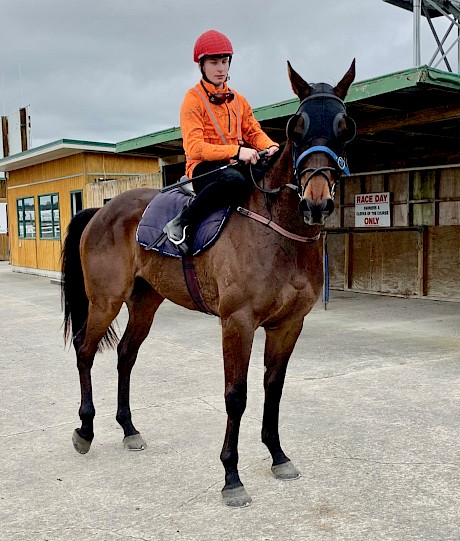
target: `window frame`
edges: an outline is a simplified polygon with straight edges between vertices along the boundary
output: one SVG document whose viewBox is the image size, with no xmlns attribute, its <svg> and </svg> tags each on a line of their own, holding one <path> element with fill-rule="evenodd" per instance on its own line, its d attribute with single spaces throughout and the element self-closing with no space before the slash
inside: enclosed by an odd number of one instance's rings
<svg viewBox="0 0 460 541">
<path fill-rule="evenodd" d="M 60 240 L 61 236 L 60 232 L 61 230 L 60 208 L 59 203 L 59 192 L 52 192 L 54 193 L 42 194 L 38 195 L 39 230 L 40 240 Z M 44 220 L 42 218 L 41 199 L 47 197 L 51 197 L 51 222 L 52 236 L 44 236 L 43 231 L 43 224 Z M 54 207 L 53 200 L 54 195 L 57 197 L 57 208 Z M 56 209 L 58 212 L 58 221 L 55 220 L 55 213 Z"/>
<path fill-rule="evenodd" d="M 71 191 L 70 192 L 70 202 L 71 218 L 73 218 L 79 211 L 78 211 L 74 213 L 74 198 L 75 194 L 80 194 L 81 196 L 81 207 L 80 211 L 84 209 L 83 195 L 83 190 L 73 190 Z"/>
<path fill-rule="evenodd" d="M 17 228 L 18 238 L 22 240 L 33 240 L 37 238 L 37 218 L 35 200 L 35 196 L 24 196 L 16 198 L 16 211 L 18 230 Z M 25 217 L 25 200 L 32 200 L 33 204 L 33 220 L 34 234 L 30 236 L 27 235 L 27 221 Z M 19 205 L 20 200 L 22 205 L 23 218 L 21 220 L 19 213 L 20 212 Z"/>
</svg>

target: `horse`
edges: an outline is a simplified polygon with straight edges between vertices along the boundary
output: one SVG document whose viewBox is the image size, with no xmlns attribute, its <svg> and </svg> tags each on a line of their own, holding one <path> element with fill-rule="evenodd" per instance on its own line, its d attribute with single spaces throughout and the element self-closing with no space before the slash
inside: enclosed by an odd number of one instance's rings
<svg viewBox="0 0 460 541">
<path fill-rule="evenodd" d="M 286 142 L 268 167 L 262 180 L 254 181 L 255 185 L 243 206 L 232 212 L 217 242 L 193 259 L 197 281 L 205 304 L 221 321 L 225 379 L 224 394 L 227 417 L 226 431 L 220 458 L 225 471 L 225 482 L 222 493 L 224 503 L 234 508 L 249 505 L 251 499 L 242 482 L 238 470 L 238 443 L 240 422 L 246 406 L 248 368 L 255 330 L 261 326 L 265 332 L 264 367 L 264 404 L 261 439 L 271 454 L 273 475 L 280 480 L 297 479 L 301 474 L 282 449 L 279 436 L 279 407 L 288 363 L 303 326 L 304 317 L 309 313 L 321 294 L 323 275 L 321 248 L 318 241 L 326 220 L 334 210 L 333 200 L 336 183 L 347 168 L 344 152 L 346 143 L 354 137 L 354 122 L 347 115 L 343 101 L 355 77 L 355 60 L 335 88 L 325 83 L 309 84 L 287 63 L 289 79 L 293 90 L 299 99 L 299 108 L 286 125 Z M 172 258 L 142 248 L 136 240 L 136 229 L 146 206 L 160 190 L 140 188 L 121 193 L 100 209 L 86 209 L 76 215 L 69 224 L 62 254 L 62 304 L 64 312 L 64 340 L 72 339 L 76 354 L 81 391 L 79 414 L 81 426 L 74 431 L 72 438 L 75 449 L 82 454 L 89 451 L 94 436 L 93 425 L 95 411 L 92 395 L 91 371 L 96 353 L 106 347 L 117 348 L 118 400 L 116 419 L 124 431 L 124 445 L 129 449 L 142 451 L 147 445 L 133 423 L 130 407 L 130 377 L 140 346 L 149 333 L 156 311 L 164 299 L 191 310 L 199 309 L 187 287 L 180 258 Z M 130 316 L 120 342 L 112 324 L 124 303 Z"/>
</svg>

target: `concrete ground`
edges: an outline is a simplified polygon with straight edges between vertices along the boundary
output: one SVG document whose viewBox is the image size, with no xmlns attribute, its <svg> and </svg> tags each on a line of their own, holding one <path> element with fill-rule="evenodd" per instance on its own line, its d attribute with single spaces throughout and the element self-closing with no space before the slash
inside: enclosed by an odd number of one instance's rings
<svg viewBox="0 0 460 541">
<path fill-rule="evenodd" d="M 132 378 L 132 405 L 134 421 L 149 445 L 144 452 L 127 452 L 122 445 L 122 432 L 115 420 L 117 376 L 114 351 L 97 356 L 93 372 L 96 414 L 94 443 L 87 456 L 75 453 L 70 434 L 78 424 L 79 388 L 74 352 L 63 348 L 59 288 L 47 278 L 12 273 L 8 263 L 0 262 L 0 541 L 193 541 L 336 540 L 365 541 L 460 540 L 459 466 L 460 404 L 460 304 L 333 292 L 327 312 L 319 303 L 308 317 L 289 367 L 281 411 L 281 436 L 285 450 L 302 473 L 301 480 L 283 483 L 271 477 L 269 454 L 260 441 L 263 394 L 263 332 L 257 334 L 249 376 L 249 397 L 240 437 L 240 473 L 253 502 L 249 508 L 233 510 L 222 505 L 223 468 L 218 460 L 226 423 L 219 324 L 215 318 L 185 310 L 166 302 L 160 309 L 153 329 L 142 347 Z M 126 319 L 125 312 L 119 318 L 121 329 Z"/>
</svg>

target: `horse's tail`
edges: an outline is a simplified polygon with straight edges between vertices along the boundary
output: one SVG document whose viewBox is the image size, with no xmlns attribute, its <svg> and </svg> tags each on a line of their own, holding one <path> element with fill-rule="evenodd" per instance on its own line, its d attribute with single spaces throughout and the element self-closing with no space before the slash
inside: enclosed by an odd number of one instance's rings
<svg viewBox="0 0 460 541">
<path fill-rule="evenodd" d="M 69 224 L 61 256 L 61 306 L 64 312 L 64 340 L 66 344 L 70 337 L 74 338 L 83 328 L 87 322 L 89 301 L 86 294 L 80 252 L 80 241 L 84 230 L 99 208 L 89 208 L 78 213 L 74 216 Z M 118 341 L 116 333 L 111 325 L 98 347 L 114 347 Z"/>
</svg>

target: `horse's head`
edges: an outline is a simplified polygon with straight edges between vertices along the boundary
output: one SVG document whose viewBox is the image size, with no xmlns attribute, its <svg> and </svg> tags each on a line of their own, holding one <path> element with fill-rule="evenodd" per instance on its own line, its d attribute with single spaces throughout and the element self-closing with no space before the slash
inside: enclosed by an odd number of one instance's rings
<svg viewBox="0 0 460 541">
<path fill-rule="evenodd" d="M 349 174 L 344 155 L 345 145 L 352 140 L 356 133 L 355 123 L 346 113 L 346 109 L 343 101 L 355 76 L 355 61 L 353 60 L 349 70 L 335 87 L 322 83 L 310 85 L 297 74 L 288 61 L 288 70 L 292 88 L 301 101 L 297 113 L 289 119 L 286 130 L 291 147 L 295 174 L 300 199 L 299 208 L 304 217 L 304 221 L 309 225 L 323 225 L 326 219 L 334 210 L 333 200 L 336 182 L 342 173 Z"/>
</svg>

